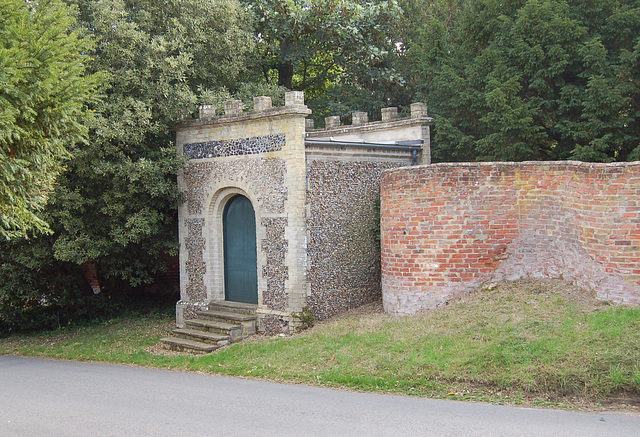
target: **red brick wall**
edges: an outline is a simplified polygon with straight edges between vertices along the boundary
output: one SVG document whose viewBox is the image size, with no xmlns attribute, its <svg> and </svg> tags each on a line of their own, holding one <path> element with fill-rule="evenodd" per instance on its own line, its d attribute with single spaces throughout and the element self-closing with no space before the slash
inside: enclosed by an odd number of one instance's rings
<svg viewBox="0 0 640 437">
<path fill-rule="evenodd" d="M 486 281 L 544 277 L 562 277 L 586 288 L 594 289 L 599 299 L 628 303 L 640 303 L 640 162 L 630 163 L 600 164 L 566 161 L 561 162 L 487 163 L 441 164 L 390 170 L 383 173 L 381 190 L 382 272 L 382 290 L 385 309 L 392 314 L 408 314 L 444 303 L 455 294 L 464 292 Z"/>
</svg>

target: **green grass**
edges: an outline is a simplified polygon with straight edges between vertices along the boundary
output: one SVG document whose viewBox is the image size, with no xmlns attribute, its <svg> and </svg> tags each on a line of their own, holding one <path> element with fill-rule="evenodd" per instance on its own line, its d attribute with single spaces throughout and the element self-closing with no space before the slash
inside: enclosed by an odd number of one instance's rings
<svg viewBox="0 0 640 437">
<path fill-rule="evenodd" d="M 16 354 L 78 360 L 104 361 L 182 370 L 252 377 L 370 391 L 529 405 L 582 406 L 612 402 L 640 405 L 640 308 L 607 305 L 597 302 L 583 292 L 558 281 L 523 281 L 480 290 L 451 305 L 415 316 L 395 318 L 376 312 L 341 317 L 322 323 L 303 333 L 292 337 L 258 338 L 224 348 L 213 354 L 199 356 L 154 354 L 152 346 L 171 329 L 173 320 L 165 316 L 121 318 L 97 325 L 30 336 L 14 336 L 0 340 L 0 354 Z"/>
</svg>

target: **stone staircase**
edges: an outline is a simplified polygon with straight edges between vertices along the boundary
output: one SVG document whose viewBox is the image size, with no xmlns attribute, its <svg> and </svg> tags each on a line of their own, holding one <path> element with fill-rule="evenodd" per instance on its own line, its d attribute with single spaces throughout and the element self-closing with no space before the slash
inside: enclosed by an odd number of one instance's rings
<svg viewBox="0 0 640 437">
<path fill-rule="evenodd" d="M 209 353 L 223 346 L 239 341 L 256 332 L 256 305 L 235 302 L 222 301 L 209 304 L 208 310 L 196 312 L 197 318 L 185 321 L 185 327 L 174 329 L 171 336 L 160 340 L 164 347 L 170 350 L 195 353 Z"/>
</svg>

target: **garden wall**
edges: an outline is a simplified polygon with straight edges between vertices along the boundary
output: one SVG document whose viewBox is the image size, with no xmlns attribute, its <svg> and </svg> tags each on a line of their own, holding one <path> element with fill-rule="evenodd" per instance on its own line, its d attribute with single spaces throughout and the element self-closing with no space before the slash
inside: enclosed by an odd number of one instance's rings
<svg viewBox="0 0 640 437">
<path fill-rule="evenodd" d="M 383 174 L 381 186 L 382 289 L 385 311 L 394 314 L 410 314 L 422 309 L 432 308 L 484 282 L 525 278 L 564 278 L 582 287 L 594 290 L 599 299 L 623 303 L 640 303 L 640 163 L 597 164 L 566 161 L 561 162 L 487 163 L 441 164 L 388 170 Z"/>
</svg>

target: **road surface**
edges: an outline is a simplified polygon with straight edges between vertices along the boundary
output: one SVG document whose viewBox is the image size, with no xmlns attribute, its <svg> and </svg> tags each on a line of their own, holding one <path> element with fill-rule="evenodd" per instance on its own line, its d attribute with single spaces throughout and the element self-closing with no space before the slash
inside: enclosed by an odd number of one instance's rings
<svg viewBox="0 0 640 437">
<path fill-rule="evenodd" d="M 591 414 L 551 410 L 519 408 L 462 402 L 340 391 L 302 385 L 291 385 L 208 375 L 104 364 L 71 362 L 0 355 L 0 436 L 152 436 L 156 437 L 203 436 L 468 436 L 591 436 L 640 437 L 640 415 L 607 414 Z"/>
</svg>

